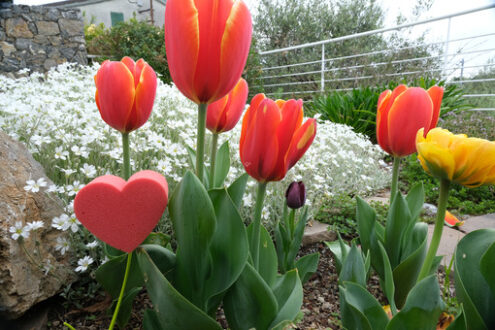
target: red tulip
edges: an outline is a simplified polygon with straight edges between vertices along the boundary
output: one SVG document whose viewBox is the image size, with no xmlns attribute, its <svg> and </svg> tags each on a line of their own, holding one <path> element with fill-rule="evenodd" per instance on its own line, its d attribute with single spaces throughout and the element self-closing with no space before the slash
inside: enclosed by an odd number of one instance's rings
<svg viewBox="0 0 495 330">
<path fill-rule="evenodd" d="M 425 134 L 437 125 L 444 88 L 433 85 L 427 92 L 423 88 L 415 87 L 409 88 L 404 85 L 400 85 L 392 91 L 386 90 L 379 95 L 376 125 L 377 140 L 382 149 L 391 155 L 399 157 L 406 156 L 416 152 L 416 133 L 421 128 L 425 128 Z"/>
<path fill-rule="evenodd" d="M 206 127 L 213 133 L 222 133 L 231 130 L 236 125 L 240 118 L 245 107 L 248 94 L 248 86 L 246 81 L 242 77 L 231 92 L 219 100 L 209 105 L 207 111 Z"/>
<path fill-rule="evenodd" d="M 168 64 L 172 79 L 180 91 L 187 97 L 196 103 L 211 103 L 221 98 L 231 91 L 239 80 L 246 62 L 251 41 L 252 27 L 251 16 L 246 5 L 240 0 L 168 0 L 165 12 L 165 41 Z"/>
<path fill-rule="evenodd" d="M 153 69 L 142 58 L 135 63 L 130 57 L 125 57 L 120 61 L 104 61 L 94 78 L 96 86 L 95 100 L 101 116 L 106 123 L 113 128 L 123 133 L 130 132 L 142 126 L 148 119 L 151 113 L 155 97 L 157 82 L 156 75 Z"/>
<path fill-rule="evenodd" d="M 252 100 L 243 120 L 240 143 L 240 157 L 246 171 L 251 176 L 261 182 L 278 181 L 284 178 L 287 172 L 304 154 L 311 144 L 316 134 L 316 120 L 311 118 L 302 125 L 303 115 L 303 107 L 302 100 L 274 101 L 266 98 L 264 94 L 258 94 Z"/>
</svg>

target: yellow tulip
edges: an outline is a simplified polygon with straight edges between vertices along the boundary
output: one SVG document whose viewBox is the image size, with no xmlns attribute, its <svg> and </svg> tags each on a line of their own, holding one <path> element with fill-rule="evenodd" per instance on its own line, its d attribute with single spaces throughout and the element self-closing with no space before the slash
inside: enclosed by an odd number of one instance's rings
<svg viewBox="0 0 495 330">
<path fill-rule="evenodd" d="M 470 138 L 463 134 L 455 135 L 447 130 L 440 128 L 434 128 L 424 137 L 423 128 L 418 131 L 416 137 L 416 145 L 419 159 L 425 171 L 429 174 L 435 177 L 463 185 L 469 188 L 477 187 L 486 184 L 495 184 L 495 142 L 477 138 Z"/>
</svg>

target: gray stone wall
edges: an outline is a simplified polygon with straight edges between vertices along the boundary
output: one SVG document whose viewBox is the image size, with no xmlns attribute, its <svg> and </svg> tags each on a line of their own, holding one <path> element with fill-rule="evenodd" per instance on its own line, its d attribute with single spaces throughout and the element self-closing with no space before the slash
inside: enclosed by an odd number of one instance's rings
<svg viewBox="0 0 495 330">
<path fill-rule="evenodd" d="M 87 64 L 87 56 L 84 35 L 84 27 L 81 13 L 79 9 L 65 9 L 49 7 L 16 5 L 5 8 L 0 8 L 0 73 L 16 72 L 22 69 L 28 68 L 34 71 L 45 72 L 52 67 L 67 61 Z"/>
</svg>

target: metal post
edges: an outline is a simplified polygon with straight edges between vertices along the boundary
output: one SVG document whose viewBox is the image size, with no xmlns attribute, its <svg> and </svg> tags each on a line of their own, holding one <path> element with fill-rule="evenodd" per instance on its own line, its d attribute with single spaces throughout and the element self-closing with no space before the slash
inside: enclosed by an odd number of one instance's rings
<svg viewBox="0 0 495 330">
<path fill-rule="evenodd" d="M 447 70 L 448 52 L 449 45 L 450 39 L 451 23 L 452 17 L 449 17 L 448 20 L 447 36 L 446 38 L 444 50 L 444 61 L 443 66 L 442 75 L 444 79 L 447 79 L 446 74 Z"/>
<path fill-rule="evenodd" d="M 322 50 L 321 67 L 321 92 L 323 93 L 325 89 L 325 74 L 324 76 L 325 70 L 325 44 L 322 44 Z"/>
<path fill-rule="evenodd" d="M 154 25 L 154 13 L 153 4 L 153 0 L 150 0 L 150 16 L 151 24 Z"/>
<path fill-rule="evenodd" d="M 463 57 L 461 61 L 461 66 L 460 81 L 461 81 L 460 84 L 462 87 L 463 83 L 462 84 L 463 79 L 464 65 L 465 61 Z"/>
</svg>

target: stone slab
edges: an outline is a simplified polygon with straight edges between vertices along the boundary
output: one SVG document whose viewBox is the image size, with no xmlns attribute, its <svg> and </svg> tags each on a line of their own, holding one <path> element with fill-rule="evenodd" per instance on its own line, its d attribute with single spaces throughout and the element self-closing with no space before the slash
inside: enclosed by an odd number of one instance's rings
<svg viewBox="0 0 495 330">
<path fill-rule="evenodd" d="M 486 228 L 491 228 L 495 229 L 495 213 L 491 213 L 493 214 L 489 214 L 480 216 L 470 217 L 466 219 L 464 225 L 460 226 L 460 230 L 466 233 L 469 233 L 476 230 Z"/>
<path fill-rule="evenodd" d="M 454 255 L 455 249 L 458 243 L 466 234 L 459 230 L 445 226 L 444 226 L 440 243 L 437 253 L 437 255 L 444 256 L 442 260 L 441 265 L 448 267 L 453 256 Z M 434 225 L 430 224 L 428 227 L 428 247 L 430 243 L 434 229 Z"/>
<path fill-rule="evenodd" d="M 302 245 L 305 246 L 310 245 L 316 243 L 327 241 L 332 241 L 337 239 L 337 234 L 333 231 L 328 231 L 328 225 L 319 222 L 315 220 L 311 220 L 313 221 L 309 221 L 305 229 L 302 241 Z"/>
</svg>

